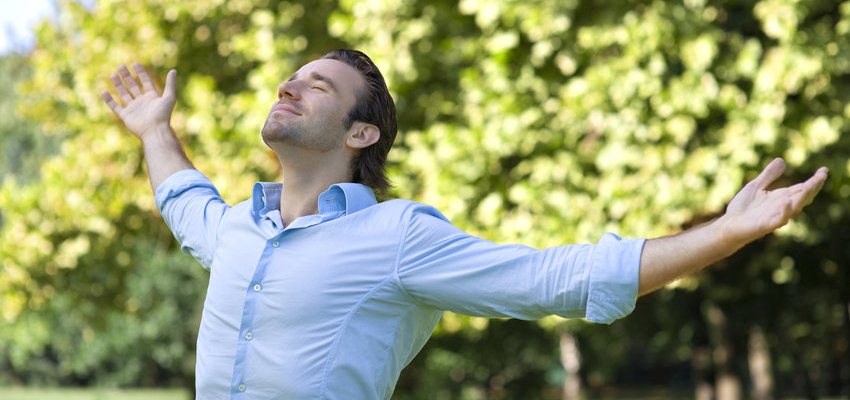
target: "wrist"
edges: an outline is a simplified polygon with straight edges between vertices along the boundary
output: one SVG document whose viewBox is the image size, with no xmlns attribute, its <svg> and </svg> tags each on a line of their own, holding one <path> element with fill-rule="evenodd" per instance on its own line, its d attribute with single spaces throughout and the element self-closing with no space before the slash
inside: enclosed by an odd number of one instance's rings
<svg viewBox="0 0 850 400">
<path fill-rule="evenodd" d="M 726 212 L 723 215 L 711 223 L 713 230 L 713 236 L 718 246 L 722 249 L 726 256 L 730 255 L 757 238 L 748 238 L 741 234 L 740 230 L 736 228 L 735 216 L 731 216 Z"/>
<path fill-rule="evenodd" d="M 152 145 L 172 142 L 176 137 L 172 128 L 167 124 L 158 124 L 148 129 L 142 134 L 138 136 L 145 145 Z"/>
</svg>

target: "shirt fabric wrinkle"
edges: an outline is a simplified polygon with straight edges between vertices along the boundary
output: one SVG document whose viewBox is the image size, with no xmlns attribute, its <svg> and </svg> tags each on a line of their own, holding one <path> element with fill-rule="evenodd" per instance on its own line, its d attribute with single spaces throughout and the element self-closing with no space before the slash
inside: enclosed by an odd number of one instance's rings
<svg viewBox="0 0 850 400">
<path fill-rule="evenodd" d="M 361 305 L 382 286 L 392 282 L 392 277 L 389 277 L 382 282 L 363 296 L 345 317 L 335 335 L 333 343 L 324 362 L 326 366 L 324 366 L 320 383 L 320 398 L 323 396 L 326 390 L 326 384 L 325 386 L 328 371 L 333 363 L 333 359 L 338 347 L 339 341 L 344 333 L 347 325 L 351 317 L 355 315 Z"/>
</svg>

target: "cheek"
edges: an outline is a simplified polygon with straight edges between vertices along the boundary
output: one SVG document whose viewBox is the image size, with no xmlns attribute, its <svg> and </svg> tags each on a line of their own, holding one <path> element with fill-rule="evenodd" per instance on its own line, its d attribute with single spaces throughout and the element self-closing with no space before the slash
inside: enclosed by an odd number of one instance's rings
<svg viewBox="0 0 850 400">
<path fill-rule="evenodd" d="M 335 120 L 339 122 L 338 123 L 342 129 L 346 129 L 347 128 L 346 124 L 348 117 L 347 119 L 348 114 L 347 110 L 338 110 Z"/>
<path fill-rule="evenodd" d="M 345 110 L 337 104 L 328 104 L 321 110 L 322 119 L 321 123 L 329 128 L 336 128 L 344 130 L 346 128 L 345 123 L 347 119 L 348 110 Z"/>
</svg>

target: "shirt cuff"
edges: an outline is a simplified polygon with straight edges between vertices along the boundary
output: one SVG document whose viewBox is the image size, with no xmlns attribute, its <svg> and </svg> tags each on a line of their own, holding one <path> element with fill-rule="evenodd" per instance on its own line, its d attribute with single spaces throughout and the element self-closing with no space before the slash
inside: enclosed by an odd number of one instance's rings
<svg viewBox="0 0 850 400">
<path fill-rule="evenodd" d="M 183 169 L 171 175 L 159 185 L 155 191 L 155 201 L 158 209 L 162 213 L 166 202 L 170 199 L 178 196 L 185 191 L 191 188 L 201 187 L 205 187 L 210 189 L 220 196 L 217 190 L 210 180 L 206 176 L 196 169 Z"/>
<path fill-rule="evenodd" d="M 592 257 L 586 312 L 586 319 L 592 322 L 608 324 L 629 314 L 634 310 L 638 293 L 638 288 L 641 254 L 646 239 L 622 239 L 612 233 L 605 233 L 595 247 Z"/>
</svg>

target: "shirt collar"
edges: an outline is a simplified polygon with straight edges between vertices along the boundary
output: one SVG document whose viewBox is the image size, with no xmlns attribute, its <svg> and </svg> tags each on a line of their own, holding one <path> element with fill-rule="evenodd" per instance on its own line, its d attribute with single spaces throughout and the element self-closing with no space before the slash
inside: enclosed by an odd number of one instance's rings
<svg viewBox="0 0 850 400">
<path fill-rule="evenodd" d="M 280 206 L 280 198 L 283 186 L 281 183 L 271 182 L 258 182 L 254 184 L 252 196 L 253 212 L 256 217 L 263 217 L 270 212 L 275 210 L 279 210 Z"/>
<path fill-rule="evenodd" d="M 318 196 L 318 208 L 319 214 L 325 214 L 339 212 L 350 214 L 368 207 L 377 203 L 374 193 L 368 186 L 356 183 L 338 183 L 332 185 Z M 253 188 L 253 214 L 258 217 L 263 217 L 270 212 L 280 210 L 280 202 L 283 184 L 276 182 L 257 182 Z"/>
</svg>

